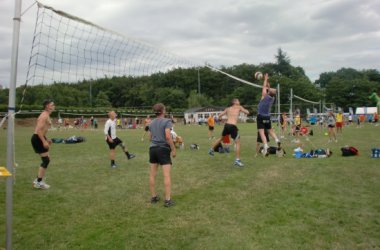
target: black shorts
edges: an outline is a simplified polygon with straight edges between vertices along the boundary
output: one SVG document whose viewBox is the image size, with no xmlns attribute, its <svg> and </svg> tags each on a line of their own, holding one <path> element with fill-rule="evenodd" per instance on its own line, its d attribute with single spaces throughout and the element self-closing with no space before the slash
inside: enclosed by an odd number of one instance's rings
<svg viewBox="0 0 380 250">
<path fill-rule="evenodd" d="M 214 130 L 214 126 L 209 126 L 209 131 L 213 131 Z"/>
<path fill-rule="evenodd" d="M 230 135 L 233 140 L 235 140 L 239 138 L 238 129 L 235 125 L 231 124 L 227 124 L 227 122 L 224 126 L 224 128 L 222 132 L 222 136 Z"/>
<path fill-rule="evenodd" d="M 154 146 L 149 148 L 149 161 L 151 164 L 168 165 L 172 165 L 171 157 L 170 155 L 171 149 L 167 147 Z"/>
<path fill-rule="evenodd" d="M 48 149 L 44 148 L 43 143 L 40 139 L 38 135 L 37 134 L 33 134 L 31 138 L 31 142 L 34 150 L 36 154 L 37 153 L 40 154 L 45 153 L 49 151 Z M 46 140 L 46 137 L 45 138 Z"/>
<path fill-rule="evenodd" d="M 115 139 L 114 138 L 112 143 L 110 143 L 107 139 L 106 141 L 109 147 L 109 149 L 115 149 L 116 147 L 117 146 L 123 142 L 117 137 Z"/>
<path fill-rule="evenodd" d="M 146 132 L 149 131 L 149 126 L 145 126 L 145 130 Z"/>
<path fill-rule="evenodd" d="M 329 123 L 328 128 L 334 128 L 336 126 L 331 124 L 330 124 Z"/>
<path fill-rule="evenodd" d="M 271 129 L 271 121 L 269 115 L 268 117 L 264 116 L 261 116 L 260 113 L 257 117 L 257 129 L 267 129 L 267 130 Z"/>
<path fill-rule="evenodd" d="M 262 140 L 259 132 L 257 132 L 257 142 L 259 143 L 263 143 L 263 141 Z M 264 130 L 264 133 L 268 143 L 269 142 L 270 142 L 268 131 L 269 130 Z"/>
<path fill-rule="evenodd" d="M 295 130 L 297 132 L 299 132 L 301 129 L 301 125 L 296 125 Z"/>
</svg>

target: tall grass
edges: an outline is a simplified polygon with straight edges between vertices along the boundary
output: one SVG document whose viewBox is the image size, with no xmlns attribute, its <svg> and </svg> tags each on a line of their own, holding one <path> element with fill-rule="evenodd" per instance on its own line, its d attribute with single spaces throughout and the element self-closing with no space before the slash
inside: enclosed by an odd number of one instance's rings
<svg viewBox="0 0 380 250">
<path fill-rule="evenodd" d="M 48 190 L 36 190 L 32 188 L 32 182 L 36 175 L 40 160 L 30 146 L 30 137 L 33 131 L 33 127 L 17 127 L 15 137 L 17 169 L 14 190 L 13 249 L 363 249 L 380 249 L 380 159 L 369 158 L 371 146 L 380 147 L 380 128 L 366 124 L 364 128 L 345 127 L 338 143 L 327 144 L 328 139 L 324 131 L 316 127 L 310 141 L 303 140 L 305 150 L 311 149 L 312 145 L 323 148 L 330 147 L 334 156 L 324 159 L 295 159 L 290 155 L 295 147 L 290 138 L 282 140 L 288 155 L 283 159 L 272 156 L 268 158 L 254 157 L 257 133 L 255 124 L 240 124 L 239 128 L 242 139 L 242 158 L 245 168 L 233 167 L 234 153 L 210 156 L 206 153 L 211 143 L 207 137 L 207 127 L 194 125 L 190 126 L 176 125 L 176 132 L 185 138 L 186 150 L 178 150 L 172 170 L 172 191 L 176 206 L 169 208 L 163 207 L 163 203 L 152 205 L 149 201 L 148 177 L 149 173 L 148 152 L 149 142 L 140 140 L 143 130 L 119 130 L 118 135 L 138 157 L 128 161 L 121 151 L 117 151 L 117 169 L 111 169 L 108 157 L 108 150 L 101 128 L 96 131 L 49 131 L 49 138 L 64 138 L 74 135 L 86 137 L 86 142 L 74 145 L 54 144 L 51 149 L 51 163 L 47 172 L 47 181 L 52 187 Z M 5 178 L 0 178 L 0 220 L 0 247 L 5 245 Z M 340 147 L 347 144 L 356 146 L 361 154 L 357 157 L 341 157 Z M 6 154 L 6 131 L 0 131 L 0 165 L 4 165 Z M 157 182 L 158 193 L 163 197 L 163 179 L 160 171 Z M 190 143 L 200 144 L 200 151 L 188 149 Z M 217 126 L 215 134 L 220 135 L 223 126 Z"/>
</svg>

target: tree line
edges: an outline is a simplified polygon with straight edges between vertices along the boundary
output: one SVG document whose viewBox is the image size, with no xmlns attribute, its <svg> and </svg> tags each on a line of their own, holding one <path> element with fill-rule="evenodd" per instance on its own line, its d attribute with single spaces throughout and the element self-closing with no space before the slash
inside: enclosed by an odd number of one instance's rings
<svg viewBox="0 0 380 250">
<path fill-rule="evenodd" d="M 209 105 L 220 106 L 227 106 L 232 98 L 239 98 L 242 104 L 249 106 L 258 104 L 261 97 L 261 89 L 250 86 L 230 78 L 206 67 L 184 69 L 180 68 L 164 73 L 156 73 L 149 76 L 132 77 L 130 76 L 105 78 L 94 80 L 86 80 L 76 83 L 57 83 L 46 85 L 21 86 L 16 89 L 16 100 L 18 105 L 24 95 L 23 105 L 41 109 L 42 101 L 51 97 L 59 107 L 86 108 L 114 108 L 133 107 L 150 108 L 154 103 L 161 102 L 166 104 L 169 109 L 184 109 Z M 334 72 L 322 73 L 314 83 L 307 77 L 303 68 L 299 66 L 293 66 L 289 57 L 282 49 L 278 49 L 275 59 L 275 63 L 264 63 L 256 65 L 246 63 L 230 67 L 221 67 L 220 70 L 245 80 L 261 85 L 262 81 L 254 80 L 253 76 L 256 71 L 267 72 L 270 76 L 271 87 L 276 87 L 279 83 L 281 87 L 281 104 L 289 103 L 290 89 L 292 88 L 295 94 L 304 98 L 315 101 L 323 100 L 327 103 L 334 103 L 345 110 L 349 107 L 368 106 L 374 105 L 367 98 L 372 91 L 380 91 L 380 73 L 377 69 L 359 70 L 348 68 L 342 68 Z M 5 109 L 8 102 L 8 89 L 1 89 L 0 94 L 0 103 Z M 197 92 L 200 84 L 200 93 Z M 198 73 L 200 81 L 198 83 Z"/>
</svg>

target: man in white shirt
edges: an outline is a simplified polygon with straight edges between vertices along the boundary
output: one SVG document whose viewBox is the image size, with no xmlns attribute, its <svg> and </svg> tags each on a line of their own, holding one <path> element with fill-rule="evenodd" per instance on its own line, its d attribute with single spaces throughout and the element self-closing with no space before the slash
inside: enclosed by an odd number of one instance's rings
<svg viewBox="0 0 380 250">
<path fill-rule="evenodd" d="M 116 135 L 116 114 L 113 110 L 108 113 L 109 119 L 106 121 L 104 131 L 106 137 L 106 141 L 110 149 L 110 153 L 109 157 L 111 161 L 111 167 L 116 169 L 117 165 L 115 163 L 115 147 L 119 145 L 122 149 L 123 151 L 126 155 L 128 160 L 134 158 L 135 156 L 134 154 L 130 153 L 129 153 L 127 148 L 124 144 Z"/>
</svg>

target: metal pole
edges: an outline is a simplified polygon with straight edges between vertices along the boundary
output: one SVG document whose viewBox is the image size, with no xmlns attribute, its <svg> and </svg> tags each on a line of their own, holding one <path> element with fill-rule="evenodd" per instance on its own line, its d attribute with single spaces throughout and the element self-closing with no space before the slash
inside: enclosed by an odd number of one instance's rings
<svg viewBox="0 0 380 250">
<path fill-rule="evenodd" d="M 92 80 L 90 80 L 90 107 L 92 107 Z"/>
<path fill-rule="evenodd" d="M 198 67 L 198 95 L 202 94 L 201 93 L 200 78 L 200 72 Z"/>
<path fill-rule="evenodd" d="M 281 115 L 280 100 L 280 85 L 278 82 L 277 88 L 278 98 L 277 102 L 278 100 L 278 122 L 279 134 L 281 134 L 281 125 L 280 121 Z"/>
<path fill-rule="evenodd" d="M 293 101 L 292 103 L 293 97 L 293 90 L 291 87 L 290 92 L 290 116 L 292 122 L 293 120 Z"/>
<path fill-rule="evenodd" d="M 14 162 L 14 122 L 16 89 L 17 71 L 18 56 L 19 36 L 20 31 L 21 11 L 21 0 L 15 0 L 15 8 L 13 22 L 13 35 L 12 44 L 11 67 L 11 74 L 9 88 L 8 120 L 7 139 L 7 170 L 12 174 L 15 163 Z M 7 177 L 6 188 L 6 250 L 12 250 L 12 228 L 13 206 L 13 178 Z"/>
</svg>

